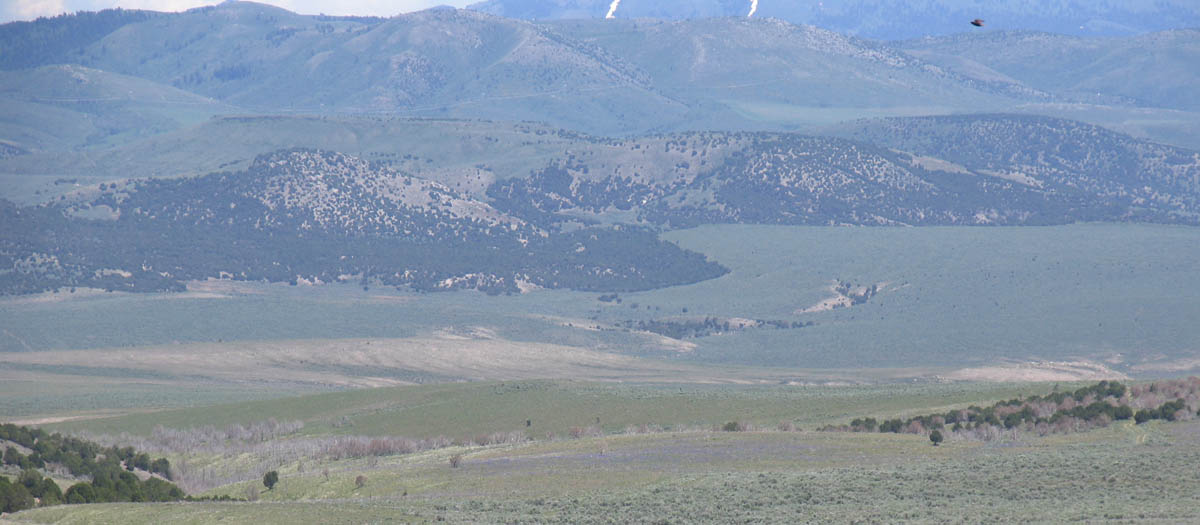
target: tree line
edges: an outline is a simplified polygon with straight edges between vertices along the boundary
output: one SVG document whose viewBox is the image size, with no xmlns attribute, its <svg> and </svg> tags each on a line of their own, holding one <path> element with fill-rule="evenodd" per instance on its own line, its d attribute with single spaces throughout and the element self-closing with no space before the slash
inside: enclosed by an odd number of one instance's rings
<svg viewBox="0 0 1200 525">
<path fill-rule="evenodd" d="M 1153 420 L 1178 421 L 1200 415 L 1200 378 L 1191 378 L 1158 382 L 1130 387 L 1116 381 L 1104 381 L 1068 392 L 1056 391 L 1044 396 L 1033 396 L 1002 401 L 986 407 L 972 406 L 943 413 L 877 420 L 873 417 L 856 418 L 847 425 L 829 425 L 819 430 L 836 431 L 930 434 L 934 431 L 948 431 L 959 435 L 994 436 L 1000 431 L 1032 431 L 1041 435 L 1076 431 L 1105 426 L 1114 421 L 1133 420 L 1137 425 Z"/>
<path fill-rule="evenodd" d="M 185 497 L 183 491 L 169 481 L 171 474 L 171 465 L 165 457 L 155 459 L 130 447 L 104 447 L 92 442 L 13 424 L 0 424 L 0 441 L 10 442 L 3 454 L 3 464 L 21 468 L 21 474 L 14 481 L 0 475 L 0 506 L 3 512 L 13 512 L 39 505 L 48 505 L 109 502 L 177 501 Z M 58 466 L 74 476 L 91 480 L 75 482 L 64 493 L 53 479 L 43 475 L 41 470 Z M 162 476 L 151 476 L 144 480 L 134 473 L 137 469 Z M 16 447 L 29 450 L 27 454 Z"/>
</svg>

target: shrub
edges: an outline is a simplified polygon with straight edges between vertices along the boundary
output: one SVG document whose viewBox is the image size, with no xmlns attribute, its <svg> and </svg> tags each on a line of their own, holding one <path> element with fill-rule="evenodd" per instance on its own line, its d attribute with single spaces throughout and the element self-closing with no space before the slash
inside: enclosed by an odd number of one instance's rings
<svg viewBox="0 0 1200 525">
<path fill-rule="evenodd" d="M 462 454 L 454 454 L 449 458 L 450 468 L 457 468 L 460 466 L 462 459 Z"/>
<path fill-rule="evenodd" d="M 20 483 L 10 483 L 6 477 L 0 477 L 0 513 L 10 513 L 34 507 L 35 502 L 34 497 L 25 486 Z"/>
<path fill-rule="evenodd" d="M 252 502 L 258 500 L 259 496 L 259 490 L 256 485 L 251 485 L 247 487 L 246 494 L 246 500 Z"/>
<path fill-rule="evenodd" d="M 1136 412 L 1134 419 L 1137 424 L 1141 424 L 1153 418 L 1151 411 L 1144 409 Z"/>
<path fill-rule="evenodd" d="M 365 485 L 367 478 L 363 475 L 358 475 L 355 479 L 355 485 L 356 489 L 360 489 Z"/>
<path fill-rule="evenodd" d="M 65 499 L 68 504 L 79 504 L 97 502 L 95 492 L 91 484 L 87 482 L 80 482 L 69 487 L 65 494 Z"/>
</svg>

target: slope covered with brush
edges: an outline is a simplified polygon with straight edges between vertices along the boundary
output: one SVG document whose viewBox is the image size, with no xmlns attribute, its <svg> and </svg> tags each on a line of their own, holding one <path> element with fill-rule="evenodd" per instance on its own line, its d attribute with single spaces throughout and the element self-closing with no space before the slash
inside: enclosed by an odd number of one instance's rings
<svg viewBox="0 0 1200 525">
<path fill-rule="evenodd" d="M 136 291 L 181 289 L 186 280 L 213 278 L 320 283 L 350 281 L 427 290 L 478 289 L 493 293 L 515 292 L 530 286 L 592 290 L 638 290 L 704 280 L 726 272 L 722 267 L 636 228 L 599 228 L 559 232 L 548 231 L 440 184 L 409 176 L 343 154 L 295 149 L 261 157 L 246 171 L 183 179 L 153 179 L 101 186 L 59 205 L 27 208 L 4 205 L 4 222 L 18 226 L 4 231 L 0 246 L 6 269 L 0 276 L 5 292 L 18 293 L 77 286 Z M 83 214 L 107 218 L 84 219 Z"/>
</svg>

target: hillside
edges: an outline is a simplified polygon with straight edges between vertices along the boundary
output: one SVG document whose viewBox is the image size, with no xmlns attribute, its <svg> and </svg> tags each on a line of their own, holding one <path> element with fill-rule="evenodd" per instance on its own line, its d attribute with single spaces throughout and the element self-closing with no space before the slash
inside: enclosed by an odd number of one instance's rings
<svg viewBox="0 0 1200 525">
<path fill-rule="evenodd" d="M 358 147 L 377 162 L 320 150 L 289 150 L 257 156 L 244 171 L 171 179 L 129 179 L 78 186 L 46 207 L 4 209 L 16 228 L 6 232 L 7 291 L 24 292 L 81 285 L 138 290 L 177 289 L 181 281 L 227 275 L 249 280 L 334 282 L 349 279 L 422 289 L 474 288 L 512 293 L 525 284 L 593 290 L 643 289 L 696 281 L 722 274 L 715 266 L 654 239 L 654 233 L 619 226 L 675 228 L 717 223 L 815 225 L 1039 225 L 1091 221 L 1127 221 L 1196 224 L 1200 219 L 1200 153 L 1152 143 L 1077 122 L 1016 114 L 867 120 L 828 129 L 851 139 L 772 133 L 687 133 L 618 140 L 597 138 L 535 126 L 392 120 L 389 129 L 417 135 L 441 130 L 440 143 L 459 143 L 449 151 L 408 154 L 380 135 L 348 140 L 342 134 L 357 127 L 355 120 L 289 119 L 225 119 L 210 129 L 237 132 L 304 125 L 319 142 Z M 203 155 L 203 140 L 195 151 L 154 148 L 162 157 L 142 160 L 147 166 L 168 165 L 176 159 Z M 141 240 L 144 249 L 120 256 L 101 249 L 105 242 L 120 244 L 147 234 L 159 244 Z M 238 247 L 193 253 L 205 244 L 178 246 L 185 238 Z M 253 148 L 208 162 L 236 166 Z M 514 163 L 512 151 L 528 151 L 532 156 Z"/>
<path fill-rule="evenodd" d="M 799 113 L 802 108 L 905 108 L 909 111 L 942 112 L 954 108 L 1004 107 L 1016 101 L 1041 101 L 1052 96 L 1014 83 L 980 81 L 932 66 L 887 44 L 856 38 L 811 26 L 799 26 L 780 21 L 737 18 L 719 18 L 664 22 L 656 20 L 585 20 L 545 23 L 547 27 L 606 49 L 646 72 L 658 89 L 697 103 L 721 104 L 760 120 L 769 120 L 772 113 Z"/>
<path fill-rule="evenodd" d="M 503 522 L 570 523 L 643 522 L 658 519 L 683 522 L 788 522 L 807 515 L 823 522 L 929 523 L 951 520 L 965 510 L 984 522 L 1102 520 L 1191 522 L 1197 520 L 1195 465 L 1198 423 L 1187 413 L 1183 421 L 1115 421 L 1094 429 L 1079 428 L 1043 433 L 1017 428 L 991 433 L 945 428 L 946 440 L 936 447 L 920 432 L 812 432 L 821 422 L 865 415 L 886 418 L 932 412 L 966 412 L 968 405 L 1001 402 L 995 413 L 1008 409 L 1003 399 L 1034 394 L 1058 398 L 1045 383 L 1001 388 L 984 385 L 898 385 L 883 387 L 738 387 L 635 385 L 609 386 L 575 382 L 520 381 L 516 382 L 380 389 L 69 423 L 53 427 L 83 433 L 96 441 L 169 455 L 180 486 L 198 495 L 257 500 L 181 502 L 167 505 L 123 504 L 59 505 L 5 516 L 15 523 L 80 522 L 112 524 L 224 519 L 256 523 L 412 521 L 462 523 Z M 274 472 L 272 489 L 263 490 L 264 473 Z M 1195 409 L 1194 395 L 1177 401 Z M 150 432 L 157 416 L 167 423 Z"/>
<path fill-rule="evenodd" d="M 1004 31 L 962 34 L 935 38 L 916 39 L 899 44 L 912 55 L 954 70 L 976 71 L 983 75 L 1006 78 L 1037 89 L 1092 103 L 1121 104 L 1143 107 L 1173 108 L 1192 111 L 1200 110 L 1200 99 L 1195 96 L 1194 87 L 1200 80 L 1200 71 L 1195 67 L 1200 61 L 1200 29 L 1178 29 L 1124 38 L 1085 38 L 1027 31 Z"/>
<path fill-rule="evenodd" d="M 180 89 L 254 115 L 374 115 L 531 121 L 598 135 L 621 136 L 691 130 L 797 131 L 856 118 L 1006 111 L 1035 112 L 1081 119 L 1183 144 L 1200 144 L 1192 113 L 1197 110 L 1188 88 L 1194 80 L 1195 31 L 1183 30 L 1120 38 L 1073 37 L 1024 32 L 988 31 L 903 42 L 876 42 L 782 19 L 742 18 L 519 20 L 469 10 L 435 9 L 388 18 L 306 16 L 251 2 L 228 2 L 181 13 L 106 12 L 0 26 L 0 43 L 19 50 L 23 36 L 47 38 L 78 27 L 79 38 L 59 38 L 53 49 L 4 66 L 17 82 L 41 89 L 47 80 L 30 69 L 67 63 Z M 96 133 L 74 130 L 67 115 L 43 122 L 10 108 L 10 126 L 71 138 L 55 151 L 63 151 Z M 111 134 L 106 144 L 121 146 L 140 136 Z M 147 135 L 177 128 L 160 125 L 142 127 Z M 125 105 L 133 113 L 162 111 Z M 1159 110 L 1152 114 L 1136 113 L 1144 107 Z"/>
<path fill-rule="evenodd" d="M 1197 191 L 1200 190 L 1200 153 L 1134 139 L 1096 126 L 1043 117 L 1005 115 L 868 120 L 841 126 L 842 135 L 921 155 L 935 156 L 979 174 L 987 175 L 1056 195 L 1077 195 L 1081 190 L 1126 203 L 1126 215 L 1150 217 L 1157 213 L 1162 220 L 1174 215 L 1184 222 L 1195 221 Z M 1159 208 L 1147 216 L 1148 208 Z"/>
<path fill-rule="evenodd" d="M 0 97 L 5 101 L 0 106 L 0 132 L 10 145 L 24 152 L 46 152 L 52 158 L 65 152 L 87 148 L 102 149 L 190 126 L 216 115 L 233 111 L 231 107 L 214 100 L 147 80 L 74 65 L 55 65 L 20 71 L 0 71 Z"/>
<path fill-rule="evenodd" d="M 684 134 L 653 140 L 674 159 L 659 159 L 656 169 L 608 165 L 608 157 L 582 154 L 534 173 L 531 177 L 497 182 L 489 191 L 497 206 L 517 214 L 591 215 L 623 210 L 651 223 L 676 226 L 709 223 L 911 225 L 994 224 L 1046 224 L 1097 220 L 1196 223 L 1200 162 L 1196 152 L 1142 141 L 1085 124 L 1042 117 L 994 115 L 990 116 L 896 118 L 832 130 L 862 142 L 788 134 L 756 133 L 728 134 Z M 626 147 L 636 149 L 648 145 L 633 143 Z"/>
<path fill-rule="evenodd" d="M 552 120 L 567 125 L 615 132 L 652 126 L 652 119 L 677 119 L 683 108 L 647 86 L 643 75 L 601 50 L 558 37 L 526 22 L 496 18 L 471 11 L 429 10 L 388 19 L 363 21 L 305 16 L 258 4 L 235 2 L 128 25 L 79 50 L 78 62 L 96 68 L 143 77 L 261 112 L 398 112 L 439 116 L 465 114 L 487 118 Z"/>
<path fill-rule="evenodd" d="M 235 2 L 127 23 L 97 39 L 76 41 L 76 47 L 31 64 L 41 65 L 64 59 L 91 68 L 132 76 L 175 87 L 259 113 L 399 113 L 409 115 L 541 121 L 591 133 L 618 134 L 671 130 L 779 126 L 781 110 L 789 123 L 811 121 L 804 110 L 848 108 L 850 116 L 877 114 L 920 114 L 981 107 L 999 109 L 1018 101 L 1042 101 L 1047 95 L 1017 86 L 991 85 L 932 67 L 885 45 L 775 21 L 726 18 L 663 23 L 590 20 L 545 25 L 492 16 L 469 10 L 433 9 L 382 20 L 303 16 L 260 4 Z"/>
<path fill-rule="evenodd" d="M 14 22 L 0 25 L 0 69 L 7 70 L 27 69 L 46 65 L 78 62 L 73 56 L 80 49 L 101 39 L 125 25 L 151 19 L 163 14 L 150 11 L 115 9 L 108 9 L 95 12 L 83 11 L 25 22 Z"/>
<path fill-rule="evenodd" d="M 470 120 L 361 116 L 257 116 L 235 115 L 217 117 L 194 126 L 101 150 L 34 153 L 0 159 L 0 172 L 16 179 L 53 181 L 41 175 L 78 178 L 91 183 L 129 178 L 196 176 L 218 171 L 246 169 L 257 156 L 284 149 L 303 148 L 336 151 L 384 163 L 421 177 L 440 181 L 462 191 L 480 193 L 496 177 L 522 176 L 568 151 L 599 139 L 540 124 Z M 483 176 L 484 184 L 469 178 Z"/>
<path fill-rule="evenodd" d="M 427 290 L 476 289 L 509 294 L 524 286 L 602 290 L 644 289 L 711 278 L 726 271 L 700 256 L 656 239 L 653 234 L 633 229 L 578 230 L 567 233 L 548 232 L 441 184 L 412 177 L 341 154 L 296 149 L 259 157 L 247 171 L 181 179 L 147 179 L 95 186 L 59 206 L 19 208 L 9 204 L 2 209 L 6 223 L 20 226 L 4 230 L 1 247 L 9 270 L 1 275 L 5 292 L 27 292 L 64 287 L 87 286 L 135 291 L 180 290 L 185 280 L 224 276 L 246 280 L 337 282 L 349 280 Z M 86 211 L 96 220 L 68 215 Z"/>
<path fill-rule="evenodd" d="M 615 3 L 608 0 L 486 0 L 471 4 L 469 8 L 500 16 L 535 20 L 597 18 L 605 17 L 616 4 L 611 16 L 618 18 L 686 19 L 716 17 L 748 17 L 775 18 L 797 24 L 811 24 L 838 32 L 880 39 L 899 39 L 968 31 L 967 22 L 975 18 L 985 18 L 989 27 L 1008 29 L 1028 29 L 1078 35 L 1124 35 L 1200 25 L 1200 8 L 1185 0 L 1171 0 L 1152 4 L 1136 0 L 1081 3 L 1064 0 L 1039 1 L 1025 0 L 979 5 L 966 4 L 950 0 L 888 1 L 862 0 L 827 2 L 816 0 L 699 0 L 625 0 Z"/>
</svg>

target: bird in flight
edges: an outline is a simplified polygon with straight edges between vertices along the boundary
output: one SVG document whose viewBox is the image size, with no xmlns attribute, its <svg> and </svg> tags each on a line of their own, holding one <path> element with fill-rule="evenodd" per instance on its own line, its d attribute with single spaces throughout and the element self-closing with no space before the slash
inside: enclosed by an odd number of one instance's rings
<svg viewBox="0 0 1200 525">
<path fill-rule="evenodd" d="M 984 26 L 984 20 L 980 19 L 975 19 L 970 22 L 970 24 L 976 27 L 980 27 Z"/>
</svg>

